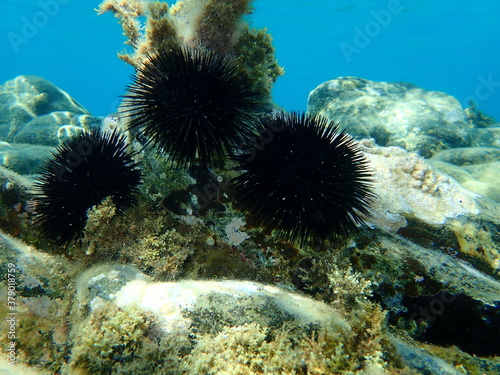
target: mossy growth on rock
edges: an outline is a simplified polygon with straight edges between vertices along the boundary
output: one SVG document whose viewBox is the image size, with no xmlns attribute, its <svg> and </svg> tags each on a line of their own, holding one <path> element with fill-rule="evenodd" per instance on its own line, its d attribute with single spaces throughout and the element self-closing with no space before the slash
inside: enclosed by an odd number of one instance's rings
<svg viewBox="0 0 500 375">
<path fill-rule="evenodd" d="M 191 370 L 189 374 L 226 374 L 230 375 L 247 374 L 263 374 L 267 375 L 276 374 L 325 374 L 343 369 L 348 357 L 343 355 L 342 345 L 338 337 L 327 335 L 325 331 L 320 334 L 314 334 L 295 337 L 292 328 L 282 329 L 275 332 L 256 323 L 251 323 L 233 327 L 226 327 L 217 335 L 204 335 L 200 337 L 196 346 L 192 353 L 185 358 L 185 368 Z M 321 351 L 322 355 L 318 355 Z"/>
<path fill-rule="evenodd" d="M 179 349 L 182 345 L 174 340 L 167 343 L 161 341 L 155 334 L 155 321 L 151 314 L 144 312 L 135 307 L 119 308 L 112 304 L 106 304 L 92 314 L 79 328 L 73 330 L 74 345 L 72 350 L 71 361 L 68 367 L 69 373 L 86 374 L 154 374 L 168 374 L 173 363 L 177 362 L 177 357 L 172 348 Z"/>
<path fill-rule="evenodd" d="M 175 279 L 182 270 L 184 262 L 194 251 L 195 240 L 176 230 L 176 221 L 165 212 L 148 206 L 129 210 L 125 216 L 117 214 L 115 204 L 108 198 L 101 204 L 94 207 L 88 211 L 88 218 L 83 237 L 79 242 L 67 248 L 67 255 L 88 265 L 113 260 L 128 264 L 135 264 L 144 272 L 157 279 Z"/>
<path fill-rule="evenodd" d="M 358 374 L 383 374 L 395 369 L 383 360 L 383 351 L 388 349 L 387 342 L 383 343 L 382 330 L 384 315 L 377 305 L 373 304 L 359 318 L 350 331 L 344 332 L 326 327 L 320 327 L 307 332 L 291 323 L 272 329 L 255 322 L 234 326 L 225 326 L 217 333 L 198 334 L 196 338 L 197 342 L 191 353 L 182 360 L 187 374 L 268 374 L 337 374 L 341 373 Z"/>
<path fill-rule="evenodd" d="M 67 247 L 65 256 L 85 266 L 111 261 L 123 264 L 134 264 L 144 273 L 159 281 L 175 280 L 182 277 L 195 278 L 257 278 L 269 282 L 273 279 L 273 274 L 277 271 L 276 267 L 259 268 L 255 265 L 249 266 L 254 261 L 246 257 L 229 244 L 230 239 L 226 238 L 226 232 L 213 232 L 216 218 L 214 214 L 214 223 L 207 225 L 193 215 L 173 215 L 163 208 L 143 202 L 127 211 L 126 215 L 119 215 L 112 201 L 108 199 L 88 211 L 88 220 L 81 240 Z M 244 248 L 243 252 L 251 251 L 258 252 L 254 245 L 250 249 Z M 222 221 L 223 217 L 216 221 Z"/>
<path fill-rule="evenodd" d="M 4 302 L 0 308 L 0 319 L 6 322 L 0 328 L 0 346 L 8 348 L 14 340 L 16 355 L 14 371 L 17 374 L 29 374 L 22 369 L 23 364 L 42 366 L 47 372 L 55 375 L 66 359 L 69 351 L 69 345 L 67 340 L 69 327 L 66 318 L 70 310 L 74 291 L 73 279 L 78 271 L 78 267 L 61 257 L 42 253 L 18 239 L 0 231 L 0 270 L 5 277 L 5 286 L 0 293 L 4 298 Z M 6 320 L 14 318 L 15 329 L 13 332 Z M 11 303 L 7 304 L 7 291 Z M 6 368 L 1 366 L 0 373 Z M 8 309 L 13 306 L 14 310 Z"/>
<path fill-rule="evenodd" d="M 239 64 L 252 78 L 253 89 L 264 92 L 269 95 L 274 84 L 277 78 L 285 73 L 283 67 L 280 66 L 275 58 L 275 49 L 272 45 L 272 36 L 264 29 L 250 29 L 246 28 L 242 33 L 235 48 L 235 53 Z"/>
<path fill-rule="evenodd" d="M 176 283 L 161 283 L 139 280 L 128 282 L 126 274 L 134 275 L 135 269 L 112 266 L 97 268 L 84 277 L 78 289 L 76 305 L 72 316 L 73 326 L 71 337 L 73 344 L 70 359 L 71 368 L 85 374 L 90 373 L 105 374 L 132 373 L 179 374 L 319 374 L 379 374 L 398 373 L 397 368 L 387 361 L 386 353 L 393 353 L 383 328 L 384 314 L 378 305 L 359 297 L 349 304 L 350 312 L 340 312 L 328 305 L 276 287 L 240 281 L 187 281 Z M 340 272 L 335 278 L 336 283 L 343 275 L 352 280 L 341 285 L 358 297 L 366 294 L 366 284 L 354 272 Z M 111 285 L 116 278 L 126 285 L 114 293 L 116 285 Z M 357 279 L 361 281 L 361 286 L 349 285 Z M 352 314 L 347 321 L 343 318 L 348 314 Z"/>
<path fill-rule="evenodd" d="M 305 293 L 312 294 L 324 301 L 329 303 L 346 318 L 350 325 L 349 334 L 343 336 L 342 350 L 349 359 L 345 361 L 342 368 L 335 369 L 327 368 L 331 371 L 363 369 L 361 373 L 374 374 L 383 373 L 387 365 L 387 359 L 383 358 L 383 354 L 392 352 L 391 345 L 388 341 L 384 327 L 385 327 L 386 314 L 378 304 L 370 301 L 374 282 L 364 278 L 362 274 L 354 270 L 345 259 L 339 261 L 336 256 L 330 253 L 318 255 L 307 262 L 301 262 L 303 265 L 300 274 L 296 273 L 295 278 L 300 277 L 300 284 Z M 317 284 L 315 280 L 322 280 Z"/>
</svg>

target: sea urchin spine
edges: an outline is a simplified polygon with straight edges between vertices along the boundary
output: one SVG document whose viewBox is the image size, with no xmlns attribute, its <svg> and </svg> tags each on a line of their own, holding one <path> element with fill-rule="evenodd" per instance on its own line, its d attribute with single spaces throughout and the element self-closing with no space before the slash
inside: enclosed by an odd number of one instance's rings
<svg viewBox="0 0 500 375">
<path fill-rule="evenodd" d="M 307 241 L 313 242 L 331 237 L 345 236 L 363 222 L 359 214 L 368 214 L 368 209 L 373 196 L 370 190 L 371 172 L 367 161 L 352 138 L 333 123 L 324 118 L 293 114 L 279 114 L 261 119 L 258 137 L 267 141 L 260 145 L 248 140 L 243 146 L 241 154 L 236 157 L 243 173 L 232 181 L 232 185 L 236 206 L 247 212 L 251 223 L 262 226 L 268 230 L 275 230 L 279 238 L 289 241 L 299 240 L 302 245 Z"/>
<path fill-rule="evenodd" d="M 56 149 L 52 156 L 42 167 L 41 177 L 36 183 L 34 189 L 34 200 L 36 215 L 35 222 L 45 236 L 59 245 L 64 245 L 79 237 L 85 226 L 87 218 L 87 211 L 92 207 L 99 204 L 107 197 L 111 197 L 119 212 L 137 202 L 134 195 L 137 191 L 136 187 L 141 182 L 141 173 L 133 159 L 133 155 L 128 150 L 126 138 L 117 131 L 102 133 L 98 129 L 87 132 L 83 132 L 68 140 Z"/>
<path fill-rule="evenodd" d="M 155 56 L 149 56 L 143 67 L 137 71 L 132 84 L 128 88 L 128 92 L 124 97 L 123 112 L 129 119 L 129 129 L 139 129 L 140 134 L 162 154 L 166 154 L 174 164 L 182 167 L 195 164 L 220 166 L 234 146 L 251 135 L 256 116 L 263 102 L 259 95 L 253 91 L 247 77 L 241 71 L 233 59 L 223 57 L 207 49 L 172 48 L 168 50 L 162 48 Z"/>
</svg>

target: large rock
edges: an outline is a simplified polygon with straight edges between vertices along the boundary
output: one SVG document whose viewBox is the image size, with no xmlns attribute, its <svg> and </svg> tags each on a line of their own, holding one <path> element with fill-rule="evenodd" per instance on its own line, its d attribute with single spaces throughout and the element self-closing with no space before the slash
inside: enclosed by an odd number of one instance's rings
<svg viewBox="0 0 500 375">
<path fill-rule="evenodd" d="M 459 166 L 465 166 L 500 161 L 500 148 L 484 147 L 469 147 L 465 148 L 455 148 L 441 151 L 432 157 L 432 161 L 441 161 L 453 164 Z"/>
<path fill-rule="evenodd" d="M 338 123 L 351 134 L 359 138 L 374 138 L 380 146 L 398 146 L 410 151 L 417 151 L 421 156 L 429 157 L 441 150 L 454 147 L 465 147 L 471 145 L 470 127 L 466 121 L 466 117 L 458 100 L 444 93 L 424 90 L 408 83 L 376 82 L 354 77 L 341 77 L 321 84 L 310 93 L 308 101 L 308 112 L 326 117 Z"/>
<path fill-rule="evenodd" d="M 48 81 L 40 77 L 26 75 L 28 76 L 19 76 L 7 82 L 0 86 L 0 139 L 8 142 L 38 144 L 38 145 L 57 146 L 64 137 L 64 133 L 68 131 L 66 127 L 75 127 L 86 129 L 100 125 L 102 119 L 91 115 L 86 109 L 77 102 L 68 94 Z"/>
<path fill-rule="evenodd" d="M 349 325 L 339 313 L 324 303 L 275 287 L 254 282 L 229 280 L 225 281 L 206 281 L 150 282 L 136 270 L 118 265 L 111 265 L 90 270 L 92 277 L 86 276 L 79 283 L 77 298 L 80 302 L 80 308 L 95 310 L 103 305 L 104 301 L 113 301 L 119 308 L 134 307 L 154 314 L 159 322 L 158 328 L 166 335 L 174 333 L 189 335 L 191 326 L 199 324 L 205 326 L 209 323 L 202 320 L 211 315 L 219 317 L 219 322 L 211 322 L 214 326 L 223 323 L 235 326 L 257 322 L 264 327 L 280 327 L 287 322 L 307 328 L 334 326 L 339 330 L 349 330 Z M 119 288 L 119 280 L 123 280 L 123 286 Z"/>
<path fill-rule="evenodd" d="M 67 93 L 60 89 L 50 82 L 43 78 L 31 75 L 21 75 L 7 82 L 0 86 L 0 92 L 2 95 L 2 102 L 6 102 L 8 97 L 11 101 L 11 104 L 25 109 L 25 111 L 35 116 L 39 116 L 53 112 L 60 111 L 67 111 L 82 114 L 90 114 L 87 110 Z"/>
<path fill-rule="evenodd" d="M 387 232 L 400 234 L 422 245 L 433 247 L 454 249 L 460 253 L 478 268 L 484 268 L 495 277 L 500 277 L 500 207 L 497 203 L 484 198 L 465 188 L 453 178 L 437 169 L 432 162 L 400 148 L 390 147 L 378 147 L 370 140 L 364 140 L 359 144 L 373 168 L 373 190 L 378 194 L 371 207 L 371 216 L 366 218 L 366 222 L 378 229 Z M 479 166 L 483 166 L 482 177 L 490 176 L 489 182 L 493 181 L 492 170 L 495 164 L 478 164 L 474 170 L 466 170 L 472 166 L 461 168 L 462 173 L 473 179 L 475 170 L 479 174 Z"/>
<path fill-rule="evenodd" d="M 134 373 L 147 373 L 148 366 L 158 369 L 168 367 L 170 374 L 224 373 L 231 368 L 234 374 L 243 374 L 259 368 L 267 369 L 261 373 L 271 374 L 273 369 L 297 367 L 305 357 L 309 361 L 307 353 L 300 360 L 282 352 L 286 348 L 291 355 L 294 351 L 289 340 L 293 336 L 301 337 L 304 342 L 314 332 L 320 332 L 340 345 L 344 337 L 348 337 L 352 328 L 342 315 L 326 304 L 276 287 L 248 281 L 208 281 L 150 282 L 145 276 L 137 275 L 135 280 L 129 280 L 137 272 L 134 268 L 112 265 L 105 265 L 88 270 L 78 284 L 77 292 L 78 310 L 83 316 L 83 320 L 75 319 L 73 335 L 76 344 L 73 350 L 71 368 L 79 372 L 87 368 L 102 369 L 103 373 L 125 373 L 134 367 Z M 269 357 L 266 336 L 273 354 Z M 303 352 L 298 342 L 296 354 Z M 118 354 L 121 358 L 121 364 L 114 359 Z M 282 330 L 289 333 L 282 338 Z M 225 359 L 218 364 L 217 357 Z M 126 330 L 127 338 L 121 338 Z"/>
<path fill-rule="evenodd" d="M 66 139 L 77 132 L 86 129 L 90 129 L 101 125 L 103 119 L 85 114 L 76 114 L 66 111 L 58 111 L 35 118 L 27 123 L 20 125 L 15 135 L 8 137 L 14 143 L 26 143 L 49 146 L 57 146 Z"/>
<path fill-rule="evenodd" d="M 2 157 L 1 164 L 23 174 L 29 174 L 37 172 L 39 166 L 47 155 L 48 147 L 54 147 L 59 145 L 67 138 L 79 131 L 101 126 L 102 118 L 94 117 L 68 94 L 43 78 L 35 76 L 19 76 L 0 86 L 0 140 L 3 141 L 0 152 Z"/>
<path fill-rule="evenodd" d="M 472 129 L 471 133 L 472 139 L 472 145 L 476 147 L 495 147 L 500 148 L 500 128 L 499 124 L 495 124 L 490 127 L 486 128 L 476 128 Z"/>
<path fill-rule="evenodd" d="M 104 265 L 87 270 L 77 287 L 78 310 L 89 316 L 75 323 L 73 333 L 75 345 L 72 351 L 72 361 L 67 369 L 79 373 L 126 373 L 132 369 L 138 374 L 165 371 L 169 374 L 272 374 L 279 373 L 301 374 L 341 373 L 349 368 L 351 362 L 363 361 L 362 370 L 351 368 L 352 374 L 386 374 L 390 372 L 382 360 L 378 341 L 384 334 L 378 325 L 384 318 L 378 311 L 355 313 L 349 320 L 332 306 L 277 287 L 249 281 L 208 281 L 150 282 L 134 268 L 115 265 Z M 460 374 L 451 365 L 408 342 L 389 334 L 386 339 L 392 341 L 392 348 L 410 368 L 442 374 Z M 359 318 L 364 332 L 359 332 L 360 324 L 354 316 L 368 314 Z M 352 350 L 364 352 L 366 357 L 355 356 Z M 356 303 L 351 301 L 351 308 L 356 309 Z M 136 280 L 129 279 L 134 275 L 138 276 Z M 371 321 L 364 321 L 370 315 Z"/>
</svg>

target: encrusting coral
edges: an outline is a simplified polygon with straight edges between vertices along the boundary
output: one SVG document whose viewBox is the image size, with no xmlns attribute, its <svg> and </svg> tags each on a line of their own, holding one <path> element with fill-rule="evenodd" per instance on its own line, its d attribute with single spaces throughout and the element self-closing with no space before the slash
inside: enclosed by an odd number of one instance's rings
<svg viewBox="0 0 500 375">
<path fill-rule="evenodd" d="M 253 78 L 253 88 L 265 96 L 269 96 L 275 80 L 284 73 L 283 68 L 278 65 L 274 55 L 274 48 L 271 43 L 272 39 L 265 30 L 250 30 L 243 17 L 251 11 L 251 0 L 236 0 L 232 1 L 216 0 L 180 0 L 171 6 L 161 1 L 121 0 L 105 0 L 98 8 L 99 14 L 111 11 L 119 20 L 129 45 L 134 49 L 133 53 L 121 52 L 119 57 L 139 70 L 150 56 L 154 56 L 159 50 L 180 47 L 199 48 L 211 50 L 223 56 L 229 56 L 236 59 L 239 66 Z M 140 17 L 146 17 L 145 25 L 141 24 Z"/>
</svg>

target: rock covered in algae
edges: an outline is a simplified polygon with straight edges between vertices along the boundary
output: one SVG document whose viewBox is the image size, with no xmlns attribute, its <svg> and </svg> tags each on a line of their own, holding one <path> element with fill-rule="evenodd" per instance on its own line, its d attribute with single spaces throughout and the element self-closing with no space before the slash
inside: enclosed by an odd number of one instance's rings
<svg viewBox="0 0 500 375">
<path fill-rule="evenodd" d="M 187 328 L 193 324 L 193 320 L 206 328 L 211 324 L 216 325 L 222 323 L 214 321 L 203 321 L 216 314 L 222 322 L 232 322 L 234 326 L 255 322 L 265 327 L 276 325 L 280 326 L 288 321 L 307 327 L 334 325 L 337 330 L 346 330 L 349 326 L 340 315 L 327 305 L 298 294 L 291 293 L 275 287 L 254 282 L 229 280 L 225 281 L 183 281 L 172 283 L 149 283 L 143 280 L 129 282 L 116 295 L 116 304 L 120 307 L 136 305 L 145 310 L 153 312 L 159 319 L 160 326 L 165 332 L 170 333 L 178 329 L 186 329 L 184 333 L 188 333 Z"/>
<path fill-rule="evenodd" d="M 364 140 L 359 144 L 373 167 L 373 186 L 377 196 L 371 208 L 371 215 L 365 219 L 369 225 L 387 232 L 397 233 L 425 247 L 431 248 L 435 245 L 441 249 L 452 249 L 477 267 L 495 277 L 500 274 L 500 213 L 498 203 L 482 197 L 465 188 L 456 180 L 434 166 L 442 166 L 438 159 L 427 160 L 417 155 L 395 147 L 378 147 L 372 141 Z M 453 154 L 451 149 L 441 153 L 444 155 Z"/>
<path fill-rule="evenodd" d="M 0 164 L 12 171 L 25 175 L 33 174 L 39 171 L 44 160 L 50 156 L 54 148 L 46 146 L 26 144 L 13 144 L 5 142 L 0 142 Z"/>
<path fill-rule="evenodd" d="M 308 105 L 308 112 L 326 117 L 338 123 L 351 134 L 360 138 L 373 138 L 380 146 L 398 146 L 410 151 L 414 151 L 425 157 L 430 157 L 441 149 L 471 146 L 470 127 L 466 120 L 466 116 L 458 100 L 451 96 L 441 92 L 425 90 L 408 83 L 399 83 L 377 82 L 355 77 L 340 77 L 321 84 L 309 94 Z"/>
<path fill-rule="evenodd" d="M 385 364 L 381 356 L 381 343 L 383 314 L 373 305 L 366 310 L 358 325 L 348 321 L 332 306 L 280 288 L 249 281 L 208 281 L 152 282 L 143 277 L 128 282 L 116 293 L 116 283 L 109 283 L 110 278 L 131 275 L 137 270 L 101 266 L 88 271 L 87 276 L 80 281 L 77 293 L 78 309 L 73 317 L 74 327 L 72 334 L 75 343 L 70 364 L 72 370 L 81 373 L 114 374 L 133 370 L 139 374 L 154 370 L 156 374 L 258 374 L 273 374 L 279 372 L 290 374 L 302 374 L 305 368 L 311 374 L 337 373 L 342 370 L 351 370 L 355 373 L 384 373 Z M 87 283 L 93 290 L 100 290 L 100 295 L 87 293 Z M 364 362 L 362 372 L 355 371 L 360 359 Z M 366 341 L 361 345 L 356 342 L 362 335 Z M 95 301 L 107 300 L 104 304 Z"/>
<path fill-rule="evenodd" d="M 145 280 L 148 278 L 134 267 L 129 265 L 111 264 L 103 264 L 85 271 L 79 275 L 76 287 L 77 293 L 77 300 L 81 308 L 87 308 L 94 309 L 115 298 L 115 294 L 125 285 L 130 281 L 135 280 Z"/>
<path fill-rule="evenodd" d="M 383 359 L 382 349 L 389 356 L 399 356 L 409 367 L 400 364 L 398 373 L 415 374 L 424 372 L 455 375 L 460 373 L 452 365 L 413 344 L 410 340 L 381 331 L 384 315 L 372 304 L 362 303 L 362 311 L 358 305 L 362 299 L 361 294 L 349 303 L 353 315 L 329 305 L 283 289 L 250 281 L 210 281 L 152 282 L 143 277 L 127 282 L 130 276 L 136 274 L 137 270 L 109 265 L 96 267 L 86 272 L 87 276 L 80 281 L 77 296 L 82 316 L 74 321 L 74 345 L 69 369 L 83 373 L 112 374 L 133 371 L 139 375 L 153 370 L 157 374 L 298 374 L 335 374 L 344 373 L 372 375 L 394 373 Z M 346 278 L 361 282 L 354 273 L 331 275 L 332 281 L 341 283 L 347 289 L 339 292 L 346 295 L 358 288 L 341 279 Z M 87 283 L 94 289 L 102 284 L 100 297 L 85 292 Z M 106 299 L 106 304 L 96 304 L 95 299 Z M 124 286 L 116 293 L 116 286 L 123 282 Z M 108 283 L 113 278 L 117 283 Z"/>
<path fill-rule="evenodd" d="M 239 281 L 235 280 L 217 281 L 188 280 L 176 282 L 152 282 L 132 266 L 108 264 L 92 268 L 80 276 L 77 289 L 77 298 L 81 307 L 94 310 L 101 305 L 100 300 L 112 301 L 119 308 L 134 307 L 151 313 L 157 318 L 158 326 L 166 335 L 175 332 L 187 335 L 191 326 L 196 325 L 198 329 L 210 330 L 224 322 L 234 325 L 257 322 L 263 326 L 282 326 L 286 321 L 309 328 L 332 325 L 338 330 L 346 330 L 350 327 L 340 314 L 324 303 L 272 286 L 249 281 Z M 219 321 L 207 321 L 216 315 Z"/>
<path fill-rule="evenodd" d="M 72 280 L 76 274 L 77 268 L 65 259 L 40 252 L 36 249 L 11 236 L 0 231 L 0 258 L 2 273 L 9 277 L 9 296 L 14 303 L 8 307 L 6 302 L 0 306 L 0 317 L 4 322 L 8 318 L 15 318 L 16 328 L 14 332 L 8 331 L 9 325 L 3 324 L 0 329 L 2 347 L 7 347 L 13 340 L 15 344 L 15 364 L 12 368 L 14 374 L 51 373 L 60 368 L 69 349 L 67 317 L 69 313 L 74 288 Z M 39 372 L 34 369 L 25 368 L 26 364 L 43 364 L 44 369 Z M 2 288 L 0 294 L 3 300 L 7 302 L 7 288 Z M 14 333 L 14 337 L 9 336 Z"/>
<path fill-rule="evenodd" d="M 0 85 L 0 93 L 2 93 L 2 100 L 1 104 L 2 114 L 6 117 L 1 120 L 12 119 L 19 120 L 23 118 L 31 118 L 55 112 L 65 111 L 77 114 L 90 114 L 87 110 L 67 93 L 43 78 L 31 75 L 21 75 Z M 5 128 L 2 128 L 2 132 L 0 133 L 3 137 L 7 135 Z M 11 113 L 3 112 L 3 111 L 10 109 Z M 18 117 L 12 115 L 12 114 L 21 115 Z"/>
<path fill-rule="evenodd" d="M 500 124 L 496 123 L 491 126 L 487 128 L 475 128 L 471 130 L 472 140 L 473 146 L 480 147 L 495 147 L 500 148 Z"/>
<path fill-rule="evenodd" d="M 9 142 L 53 145 L 57 145 L 57 130 L 51 136 L 44 134 L 49 126 L 60 128 L 63 125 L 79 126 L 85 128 L 97 120 L 81 105 L 67 93 L 42 77 L 27 75 L 22 75 L 4 83 L 0 87 L 0 137 Z"/>
</svg>

